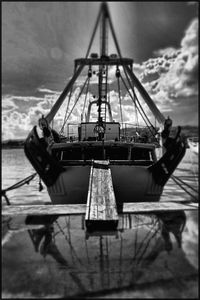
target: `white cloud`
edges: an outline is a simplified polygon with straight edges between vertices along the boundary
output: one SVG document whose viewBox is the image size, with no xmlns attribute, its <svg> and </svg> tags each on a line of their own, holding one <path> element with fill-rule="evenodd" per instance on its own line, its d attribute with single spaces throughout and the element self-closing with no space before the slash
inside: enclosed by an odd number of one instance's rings
<svg viewBox="0 0 200 300">
<path fill-rule="evenodd" d="M 38 88 L 38 91 L 44 93 L 48 93 L 56 95 L 59 95 L 60 93 L 61 92 L 56 91 L 41 87 L 42 88 Z"/>
<path fill-rule="evenodd" d="M 177 111 L 182 109 L 177 106 L 177 98 L 180 102 L 180 97 L 182 97 L 182 102 L 188 102 L 188 106 L 190 106 L 189 100 L 191 99 L 191 96 L 196 96 L 196 100 L 197 102 L 198 88 L 198 79 L 197 75 L 198 67 L 198 20 L 194 19 L 189 25 L 180 43 L 180 47 L 176 49 L 172 47 L 156 50 L 155 55 L 159 57 L 149 59 L 140 66 L 136 66 L 140 73 L 139 78 L 150 95 L 163 113 L 173 111 L 171 110 Z"/>
<path fill-rule="evenodd" d="M 18 107 L 13 101 L 13 97 L 11 96 L 4 96 L 2 99 L 2 107 L 3 111 L 1 112 L 5 113 L 5 111 L 8 112 L 8 111 L 12 111 L 18 108 Z"/>
</svg>

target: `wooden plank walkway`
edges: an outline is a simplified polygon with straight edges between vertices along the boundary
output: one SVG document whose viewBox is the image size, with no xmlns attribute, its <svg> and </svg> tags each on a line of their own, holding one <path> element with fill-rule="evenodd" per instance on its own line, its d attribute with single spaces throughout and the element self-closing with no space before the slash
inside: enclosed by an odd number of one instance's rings
<svg viewBox="0 0 200 300">
<path fill-rule="evenodd" d="M 88 229 L 93 229 L 99 227 L 103 228 L 105 225 L 105 229 L 110 228 L 116 228 L 118 223 L 118 216 L 116 202 L 113 187 L 111 173 L 109 166 L 109 161 L 95 161 L 91 167 L 89 184 L 87 201 L 85 221 Z"/>
<path fill-rule="evenodd" d="M 11 215 L 15 216 L 20 215 L 29 215 L 27 214 L 34 215 L 72 215 L 85 214 L 86 208 L 86 204 L 79 204 L 59 205 L 53 205 L 49 204 L 51 205 L 15 205 L 5 206 L 2 210 L 2 215 Z"/>
<path fill-rule="evenodd" d="M 154 212 L 163 211 L 163 212 L 183 210 L 194 210 L 198 209 L 198 203 L 186 203 L 179 201 L 181 202 L 148 202 L 128 203 L 124 203 L 123 208 L 123 213 L 139 213 Z"/>
<path fill-rule="evenodd" d="M 6 206 L 2 208 L 2 215 L 9 215 L 13 216 L 22 215 L 29 215 L 27 214 L 34 215 L 74 215 L 85 214 L 87 205 L 85 204 L 67 204 L 65 205 L 14 205 Z M 123 203 L 123 213 L 141 213 L 154 212 L 161 211 L 166 212 L 182 210 L 198 210 L 200 204 L 196 203 L 187 203 L 181 202 L 152 202 L 146 203 L 142 202 L 134 203 Z"/>
</svg>

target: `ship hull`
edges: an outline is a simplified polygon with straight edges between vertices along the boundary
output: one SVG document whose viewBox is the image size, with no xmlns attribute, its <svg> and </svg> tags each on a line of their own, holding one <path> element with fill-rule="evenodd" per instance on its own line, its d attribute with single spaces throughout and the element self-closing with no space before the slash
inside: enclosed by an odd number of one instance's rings
<svg viewBox="0 0 200 300">
<path fill-rule="evenodd" d="M 92 152 L 89 145 L 85 144 L 86 148 L 82 151 L 83 143 L 77 143 L 58 144 L 53 147 L 56 151 L 50 155 L 42 140 L 38 136 L 37 131 L 35 126 L 25 141 L 25 152 L 27 157 L 47 187 L 49 195 L 53 204 L 74 204 L 87 203 L 87 198 L 88 194 L 91 169 L 95 161 L 99 159 L 93 155 L 102 154 L 102 147 L 95 143 L 91 144 Z M 105 148 L 109 156 L 113 155 L 114 160 L 110 160 L 105 158 L 111 171 L 112 182 L 115 195 L 116 203 L 120 205 L 124 202 L 146 202 L 159 201 L 161 195 L 163 190 L 164 186 L 181 160 L 185 153 L 185 146 L 183 142 L 173 140 L 171 145 L 163 156 L 157 161 L 144 160 L 138 158 L 138 154 L 141 154 L 143 159 L 144 151 L 152 151 L 153 148 L 149 145 L 141 144 L 139 149 L 137 144 L 118 143 L 115 148 L 112 143 L 105 144 Z M 115 158 L 118 154 L 120 159 L 120 157 L 126 152 L 126 157 L 133 158 L 124 160 Z M 92 155 L 89 160 L 79 160 L 83 154 L 87 155 Z M 75 157 L 78 153 L 79 159 L 73 160 L 71 158 L 67 161 L 68 155 Z M 63 160 L 58 160 L 64 151 L 65 154 Z M 134 152 L 138 159 L 134 160 Z"/>
<path fill-rule="evenodd" d="M 116 201 L 119 205 L 124 202 L 142 202 L 159 201 L 163 188 L 162 186 L 156 184 L 151 173 L 146 167 L 137 166 L 117 165 L 110 165 L 112 180 Z M 53 204 L 73 204 L 86 203 L 87 199 L 89 184 L 90 170 L 91 166 L 71 166 L 66 168 L 66 170 L 60 174 L 56 181 L 52 186 L 48 187 L 48 192 L 50 197 Z"/>
</svg>

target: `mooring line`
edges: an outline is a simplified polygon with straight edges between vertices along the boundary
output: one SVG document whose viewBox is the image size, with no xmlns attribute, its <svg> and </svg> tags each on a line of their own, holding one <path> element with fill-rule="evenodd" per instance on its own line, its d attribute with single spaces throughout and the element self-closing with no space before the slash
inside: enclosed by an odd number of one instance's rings
<svg viewBox="0 0 200 300">
<path fill-rule="evenodd" d="M 174 175 L 171 176 L 173 180 L 174 177 L 177 181 L 179 181 L 190 188 L 191 189 L 195 192 L 198 193 L 198 191 L 193 187 L 182 180 Z"/>
<path fill-rule="evenodd" d="M 6 192 L 16 189 L 24 185 L 25 184 L 29 184 L 30 181 L 34 179 L 34 178 L 37 174 L 38 173 L 33 173 L 35 174 L 30 175 L 22 180 L 21 180 L 13 185 L 5 189 L 1 190 L 1 196 L 3 196 L 5 198 L 7 205 L 10 205 L 10 202 L 6 194 Z"/>
<path fill-rule="evenodd" d="M 195 161 L 191 158 L 191 153 L 190 151 L 190 156 L 189 154 L 191 164 L 192 166 L 192 172 L 194 175 L 195 181 L 198 186 L 197 176 L 198 176 L 195 171 L 194 168 L 193 162 Z"/>
<path fill-rule="evenodd" d="M 178 186 L 182 188 L 185 192 L 193 198 L 195 199 L 195 203 L 196 202 L 199 200 L 185 188 L 184 189 L 183 185 L 180 184 L 177 179 L 173 176 L 172 177 L 172 178 Z"/>
</svg>

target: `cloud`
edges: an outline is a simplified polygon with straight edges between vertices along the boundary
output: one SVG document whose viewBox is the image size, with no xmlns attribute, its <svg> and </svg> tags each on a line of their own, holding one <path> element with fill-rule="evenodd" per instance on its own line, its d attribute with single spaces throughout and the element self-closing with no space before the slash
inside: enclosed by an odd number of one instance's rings
<svg viewBox="0 0 200 300">
<path fill-rule="evenodd" d="M 4 114 L 6 110 L 6 112 L 8 111 L 12 111 L 18 108 L 18 107 L 13 101 L 13 96 L 4 96 L 2 100 L 2 106 L 3 112 Z"/>
<path fill-rule="evenodd" d="M 68 28 L 67 22 L 74 22 L 70 16 L 68 20 L 62 16 L 67 10 L 61 12 L 60 7 L 55 8 L 62 21 L 59 26 L 53 26 L 57 21 L 50 12 L 40 11 L 39 6 L 30 2 L 28 7 L 25 3 L 14 5 L 6 4 L 8 12 L 3 15 L 3 47 L 2 52 L 3 64 L 3 80 L 2 115 L 3 119 L 2 126 L 2 138 L 15 137 L 26 137 L 31 129 L 35 125 L 42 114 L 46 115 L 58 98 L 69 78 L 69 74 L 66 75 L 66 64 L 70 62 L 68 54 L 71 50 L 74 56 L 78 57 L 82 49 L 74 48 L 74 33 L 66 37 L 61 36 L 59 27 Z M 154 50 L 154 56 L 140 64 L 133 64 L 133 70 L 163 114 L 172 116 L 178 122 L 197 122 L 198 118 L 198 46 L 198 19 L 194 19 L 185 31 L 179 47 L 170 47 Z M 116 68 L 109 68 L 110 99 L 114 120 L 120 121 L 119 98 L 117 93 Z M 123 120 L 133 124 L 136 120 L 135 108 L 122 83 L 120 83 L 122 101 L 124 106 L 123 113 Z M 87 102 L 94 100 L 93 95 L 98 96 L 98 79 L 97 74 L 98 70 L 94 68 L 95 72 L 90 81 L 90 87 Z M 77 123 L 80 119 L 85 98 L 84 93 L 78 102 L 74 113 L 70 116 L 69 121 Z M 59 130 L 64 118 L 68 100 L 68 96 L 56 116 L 54 122 L 55 128 Z M 75 84 L 69 111 L 72 107 L 78 96 L 84 80 L 82 74 Z M 137 92 L 143 108 L 148 111 L 148 116 L 151 116 L 150 110 Z M 96 117 L 96 105 L 93 105 L 91 113 L 91 117 Z M 36 14 L 38 19 L 33 19 Z M 142 117 L 138 116 L 141 121 Z"/>
<path fill-rule="evenodd" d="M 180 104 L 180 97 L 182 105 L 188 105 L 188 112 L 191 116 L 192 111 L 190 106 L 191 104 L 189 100 L 196 101 L 196 108 L 197 110 L 198 80 L 198 20 L 194 19 L 189 25 L 180 43 L 180 47 L 176 49 L 177 48 L 170 47 L 158 50 L 154 53 L 156 57 L 150 59 L 144 62 L 141 66 L 137 66 L 137 71 L 139 71 L 139 77 L 142 83 L 161 111 L 166 112 L 174 111 L 181 112 L 181 107 L 177 105 Z M 192 107 L 194 110 L 194 105 Z"/>
<path fill-rule="evenodd" d="M 2 139 L 15 138 L 25 138 L 28 134 L 32 127 L 38 123 L 38 119 L 43 115 L 45 115 L 49 112 L 53 105 L 56 101 L 58 97 L 58 92 L 54 93 L 44 94 L 43 97 L 35 97 L 15 96 L 9 95 L 3 96 L 2 101 Z M 64 117 L 62 114 L 62 118 Z"/>
<path fill-rule="evenodd" d="M 46 93 L 50 94 L 59 95 L 60 93 L 60 92 L 45 88 L 41 87 L 37 89 L 39 90 L 38 91 L 42 93 Z"/>
</svg>

